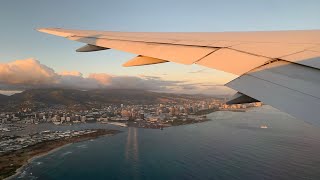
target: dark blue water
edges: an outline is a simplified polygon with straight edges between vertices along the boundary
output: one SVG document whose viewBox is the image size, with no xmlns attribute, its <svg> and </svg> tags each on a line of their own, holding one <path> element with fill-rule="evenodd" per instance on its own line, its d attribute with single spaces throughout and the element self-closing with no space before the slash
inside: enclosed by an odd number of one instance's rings
<svg viewBox="0 0 320 180">
<path fill-rule="evenodd" d="M 320 179 L 320 129 L 307 124 L 269 107 L 262 107 L 245 113 L 225 112 L 215 112 L 210 115 L 212 120 L 204 123 L 168 128 L 164 130 L 140 129 L 132 128 L 124 129 L 124 132 L 111 137 L 103 137 L 90 141 L 73 144 L 65 147 L 53 153 L 35 160 L 18 177 L 22 179 L 30 179 L 34 178 L 47 180 L 56 179 L 157 179 L 174 179 L 178 180 L 185 179 L 252 179 L 256 180 L 263 179 Z M 260 125 L 268 124 L 269 129 L 261 129 Z"/>
</svg>

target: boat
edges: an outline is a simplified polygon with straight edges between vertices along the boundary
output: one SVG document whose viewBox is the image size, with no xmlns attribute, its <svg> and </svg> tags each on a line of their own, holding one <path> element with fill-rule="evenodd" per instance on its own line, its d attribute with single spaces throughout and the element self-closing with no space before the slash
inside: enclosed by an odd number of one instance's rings
<svg viewBox="0 0 320 180">
<path fill-rule="evenodd" d="M 265 125 L 261 125 L 260 128 L 263 129 L 267 129 L 269 127 Z"/>
</svg>

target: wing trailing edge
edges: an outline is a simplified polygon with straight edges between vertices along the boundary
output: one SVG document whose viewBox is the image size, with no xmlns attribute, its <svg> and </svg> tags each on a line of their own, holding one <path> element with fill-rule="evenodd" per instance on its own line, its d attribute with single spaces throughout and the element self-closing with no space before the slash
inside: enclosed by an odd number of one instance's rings
<svg viewBox="0 0 320 180">
<path fill-rule="evenodd" d="M 226 84 L 229 87 L 249 96 L 272 106 L 280 110 L 302 119 L 311 124 L 320 125 L 320 113 L 319 109 L 320 105 L 320 70 L 310 67 L 283 61 L 276 61 L 255 69 L 241 76 Z"/>
</svg>

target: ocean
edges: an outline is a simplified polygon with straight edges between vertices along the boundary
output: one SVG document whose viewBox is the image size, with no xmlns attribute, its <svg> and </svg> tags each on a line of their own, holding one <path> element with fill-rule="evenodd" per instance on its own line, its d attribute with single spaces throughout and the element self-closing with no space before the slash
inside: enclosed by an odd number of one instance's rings
<svg viewBox="0 0 320 180">
<path fill-rule="evenodd" d="M 251 109 L 247 112 L 215 112 L 207 116 L 212 120 L 207 122 L 167 128 L 163 130 L 131 128 L 120 128 L 123 132 L 110 137 L 105 137 L 69 145 L 40 158 L 34 160 L 22 170 L 16 179 L 42 179 L 46 180 L 67 179 L 73 180 L 98 179 L 124 180 L 129 179 L 175 180 L 192 179 L 217 179 L 221 180 L 238 179 L 252 180 L 285 179 L 320 179 L 320 128 L 305 123 L 268 106 Z M 108 128 L 112 126 L 87 124 L 78 126 L 58 127 L 62 128 L 74 128 L 97 127 Z M 269 128 L 260 128 L 264 124 Z"/>
</svg>

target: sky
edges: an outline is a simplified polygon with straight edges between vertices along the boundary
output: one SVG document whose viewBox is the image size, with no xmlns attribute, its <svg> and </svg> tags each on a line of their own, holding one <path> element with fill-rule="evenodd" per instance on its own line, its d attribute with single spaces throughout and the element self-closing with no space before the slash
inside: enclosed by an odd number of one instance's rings
<svg viewBox="0 0 320 180">
<path fill-rule="evenodd" d="M 58 27 L 62 28 L 117 31 L 152 32 L 206 32 L 239 31 L 295 30 L 306 29 L 320 29 L 320 0 L 224 0 L 174 0 L 163 0 L 159 1 L 145 0 L 90 0 L 85 1 L 73 0 L 30 0 L 26 1 L 16 0 L 2 0 L 0 6 L 0 90 L 21 90 L 36 87 L 57 87 L 94 88 L 117 87 L 129 88 L 140 87 L 155 90 L 174 92 L 218 94 L 234 93 L 230 89 L 219 86 L 237 77 L 234 75 L 196 65 L 189 66 L 170 63 L 148 66 L 124 68 L 120 65 L 137 55 L 113 50 L 85 53 L 76 53 L 75 50 L 84 44 L 38 32 L 34 29 L 46 27 Z"/>
</svg>

